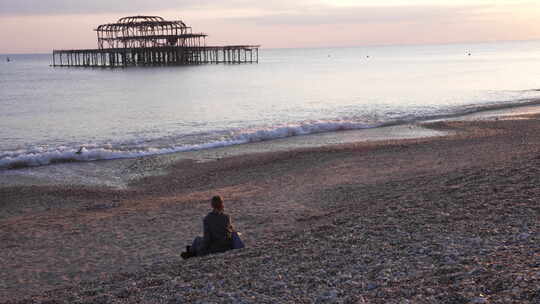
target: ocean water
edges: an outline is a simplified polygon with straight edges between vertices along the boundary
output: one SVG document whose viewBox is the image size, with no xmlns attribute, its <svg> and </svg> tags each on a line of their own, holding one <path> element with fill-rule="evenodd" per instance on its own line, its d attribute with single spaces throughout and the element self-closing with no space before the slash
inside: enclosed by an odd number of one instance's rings
<svg viewBox="0 0 540 304">
<path fill-rule="evenodd" d="M 471 44 L 300 49 L 261 49 L 259 64 L 213 65 L 116 69 L 96 68 L 50 68 L 51 55 L 0 55 L 0 169 L 45 165 L 62 162 L 123 158 L 220 147 L 316 133 L 356 129 L 378 128 L 384 126 L 463 114 L 536 102 L 540 94 L 540 41 Z"/>
</svg>

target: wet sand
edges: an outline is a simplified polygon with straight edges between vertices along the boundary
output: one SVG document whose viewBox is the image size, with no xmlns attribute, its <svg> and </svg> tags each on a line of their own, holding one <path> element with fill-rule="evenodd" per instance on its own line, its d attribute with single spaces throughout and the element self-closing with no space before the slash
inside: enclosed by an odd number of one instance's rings
<svg viewBox="0 0 540 304">
<path fill-rule="evenodd" d="M 47 183 L 41 175 L 32 181 L 5 182 L 0 189 L 0 299 L 19 298 L 57 288 L 55 292 L 38 295 L 36 299 L 54 299 L 68 303 L 76 297 L 90 303 L 101 297 L 106 303 L 124 299 L 146 302 L 161 295 L 172 301 L 180 295 L 188 302 L 210 298 L 217 302 L 233 301 L 217 292 L 228 292 L 250 303 L 272 303 L 271 299 L 280 299 L 285 303 L 308 303 L 328 298 L 348 303 L 389 303 L 396 299 L 407 299 L 421 303 L 440 300 L 441 295 L 466 303 L 477 297 L 489 298 L 491 303 L 530 303 L 540 300 L 538 267 L 540 262 L 538 200 L 540 179 L 540 118 L 538 114 L 520 114 L 510 119 L 480 119 L 431 122 L 424 127 L 440 132 L 434 137 L 366 141 L 350 140 L 342 143 L 312 144 L 289 149 L 247 154 L 225 149 L 212 156 L 193 159 L 173 155 L 102 163 L 114 176 L 122 166 L 130 178 L 105 186 L 99 183 Z M 249 248 L 208 258 L 182 261 L 178 254 L 192 238 L 201 232 L 201 218 L 208 210 L 208 199 L 215 194 L 222 194 L 237 229 L 243 232 Z M 288 273 L 281 289 L 307 288 L 304 281 L 293 281 L 294 275 L 306 274 L 316 292 L 309 294 L 285 295 L 270 289 L 239 286 L 245 280 L 264 285 L 276 283 L 276 278 L 264 275 L 267 263 Z M 494 281 L 497 277 L 507 280 L 521 275 L 521 285 L 504 286 L 486 296 L 486 273 L 469 274 L 491 260 L 501 265 L 489 270 Z M 230 274 L 238 280 L 222 283 L 218 265 L 236 262 L 250 266 Z M 411 246 L 418 250 L 410 260 L 403 260 L 401 274 L 385 280 L 379 272 L 407 257 Z M 462 280 L 435 277 L 436 285 L 417 286 L 418 277 L 433 278 L 437 273 L 467 273 Z M 160 275 L 160 284 L 140 286 L 141 292 L 119 297 L 116 293 Z M 438 252 L 438 258 L 428 255 L 447 238 L 453 238 L 454 255 Z M 343 275 L 331 269 L 348 269 L 344 283 L 312 282 L 317 278 L 336 279 Z M 411 270 L 428 259 L 444 259 L 440 265 L 433 262 L 421 272 Z M 357 256 L 378 257 L 383 261 L 350 260 Z M 222 285 L 221 290 L 205 290 L 207 283 Z M 295 260 L 306 253 L 313 261 Z M 420 290 L 417 294 L 405 294 L 411 288 Z M 191 289 L 183 291 L 180 287 L 188 283 Z M 327 250 L 333 246 L 338 249 L 330 254 Z M 73 283 L 81 284 L 72 288 L 63 289 Z M 519 287 L 517 294 L 513 299 L 512 290 Z M 514 245 L 506 239 L 521 241 Z M 455 260 L 446 263 L 446 255 Z M 304 261 L 306 269 L 297 269 Z M 381 256 L 387 249 L 391 256 Z M 253 299 L 248 293 L 257 290 Z"/>
<path fill-rule="evenodd" d="M 173 163 L 184 160 L 199 162 L 213 161 L 232 156 L 284 151 L 320 147 L 332 145 L 372 141 L 432 137 L 445 135 L 446 132 L 423 127 L 419 124 L 406 124 L 378 128 L 324 133 L 278 139 L 197 151 L 183 152 L 145 157 L 139 158 L 57 164 L 52 166 L 34 167 L 16 170 L 6 170 L 0 171 L 0 187 L 34 185 L 83 185 L 104 186 L 125 189 L 131 181 L 147 176 L 153 176 L 165 174 Z"/>
</svg>

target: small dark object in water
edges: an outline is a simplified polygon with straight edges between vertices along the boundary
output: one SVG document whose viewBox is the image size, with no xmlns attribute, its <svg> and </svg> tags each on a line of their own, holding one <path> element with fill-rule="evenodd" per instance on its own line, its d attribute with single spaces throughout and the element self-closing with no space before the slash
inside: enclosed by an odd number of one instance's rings
<svg viewBox="0 0 540 304">
<path fill-rule="evenodd" d="M 6 57 L 6 61 L 9 62 L 11 61 L 10 57 Z"/>
<path fill-rule="evenodd" d="M 82 145 L 77 152 L 74 153 L 79 155 L 82 154 L 82 151 L 84 148 Z"/>
</svg>

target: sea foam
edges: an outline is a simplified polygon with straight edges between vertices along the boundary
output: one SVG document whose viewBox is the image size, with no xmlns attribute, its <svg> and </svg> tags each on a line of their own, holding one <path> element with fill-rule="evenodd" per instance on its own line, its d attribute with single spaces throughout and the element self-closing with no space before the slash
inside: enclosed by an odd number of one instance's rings
<svg viewBox="0 0 540 304">
<path fill-rule="evenodd" d="M 295 136 L 337 131 L 369 128 L 378 126 L 350 121 L 310 121 L 302 123 L 284 125 L 262 128 L 254 128 L 216 131 L 213 140 L 194 144 L 183 144 L 178 138 L 172 137 L 167 139 L 168 143 L 165 147 L 162 139 L 151 140 L 147 139 L 136 139 L 130 143 L 124 142 L 116 144 L 112 143 L 97 144 L 91 143 L 73 146 L 43 147 L 32 147 L 26 150 L 22 149 L 14 151 L 5 151 L 0 153 L 0 168 L 7 169 L 14 169 L 60 163 L 118 159 L 139 157 L 153 155 L 209 149 L 270 140 Z M 205 134 L 206 141 L 211 136 Z M 154 142 L 159 142 L 159 145 L 153 146 Z"/>
<path fill-rule="evenodd" d="M 72 145 L 48 146 L 40 146 L 17 150 L 0 152 L 0 169 L 14 169 L 70 162 L 79 162 L 131 158 L 180 152 L 195 151 L 264 141 L 297 136 L 321 133 L 372 128 L 417 122 L 436 119 L 444 119 L 484 111 L 505 109 L 519 106 L 536 105 L 540 103 L 539 99 L 532 99 L 506 103 L 499 102 L 490 104 L 473 105 L 436 113 L 420 113 L 394 116 L 380 121 L 372 121 L 350 119 L 314 120 L 263 127 L 241 128 L 225 130 L 218 130 L 197 134 L 181 134 L 164 138 L 138 138 L 131 141 L 99 143 L 89 143 Z"/>
</svg>

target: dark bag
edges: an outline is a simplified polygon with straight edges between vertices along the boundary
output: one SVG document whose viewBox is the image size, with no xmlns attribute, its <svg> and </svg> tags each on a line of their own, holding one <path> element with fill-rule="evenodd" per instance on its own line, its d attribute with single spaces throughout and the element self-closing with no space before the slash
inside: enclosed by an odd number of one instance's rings
<svg viewBox="0 0 540 304">
<path fill-rule="evenodd" d="M 241 240 L 240 235 L 239 233 L 235 231 L 235 232 L 232 233 L 232 248 L 235 249 L 241 249 L 245 247 L 244 242 Z"/>
</svg>

